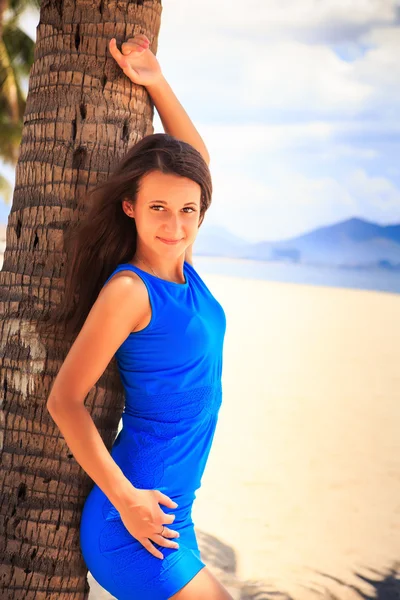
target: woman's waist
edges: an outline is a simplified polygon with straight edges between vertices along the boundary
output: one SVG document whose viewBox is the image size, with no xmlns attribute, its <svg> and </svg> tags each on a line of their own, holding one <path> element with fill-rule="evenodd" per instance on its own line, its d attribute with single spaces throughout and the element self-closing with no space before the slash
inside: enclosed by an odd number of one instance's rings
<svg viewBox="0 0 400 600">
<path fill-rule="evenodd" d="M 97 484 L 94 484 L 85 501 L 82 509 L 81 526 L 83 521 L 87 524 L 100 526 L 102 521 L 108 521 L 121 518 L 118 510 Z M 160 506 L 165 514 L 175 514 L 174 524 L 184 526 L 188 524 L 193 524 L 192 517 L 192 510 L 193 502 L 196 496 L 195 491 L 189 490 L 173 490 L 170 485 L 164 483 L 155 488 L 150 488 L 135 486 L 139 489 L 157 489 L 166 495 L 179 505 L 175 508 L 171 508 L 159 502 Z"/>
<path fill-rule="evenodd" d="M 195 421 L 201 417 L 203 413 L 214 413 L 219 410 L 222 400 L 222 386 L 220 381 L 211 384 L 184 390 L 163 392 L 155 394 L 125 390 L 125 406 L 122 416 L 124 423 L 138 426 L 153 432 L 166 430 L 167 432 L 183 422 L 188 423 Z"/>
<path fill-rule="evenodd" d="M 125 476 L 135 487 L 143 489 L 160 489 L 179 503 L 178 497 L 184 497 L 189 502 L 194 500 L 195 492 L 200 486 L 205 466 L 210 449 L 214 426 L 210 426 L 202 435 L 189 435 L 176 437 L 171 440 L 164 440 L 156 444 L 149 443 L 140 436 L 137 440 L 125 435 L 111 450 L 111 455 Z"/>
</svg>

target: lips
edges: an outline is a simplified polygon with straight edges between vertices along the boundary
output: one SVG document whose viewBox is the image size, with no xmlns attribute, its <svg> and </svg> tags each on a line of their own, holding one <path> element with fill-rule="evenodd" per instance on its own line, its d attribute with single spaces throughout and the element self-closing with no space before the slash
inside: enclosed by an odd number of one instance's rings
<svg viewBox="0 0 400 600">
<path fill-rule="evenodd" d="M 175 240 L 163 239 L 165 238 L 158 237 L 158 239 L 159 239 L 165 243 L 170 244 L 176 244 L 181 241 L 181 239 Z"/>
</svg>

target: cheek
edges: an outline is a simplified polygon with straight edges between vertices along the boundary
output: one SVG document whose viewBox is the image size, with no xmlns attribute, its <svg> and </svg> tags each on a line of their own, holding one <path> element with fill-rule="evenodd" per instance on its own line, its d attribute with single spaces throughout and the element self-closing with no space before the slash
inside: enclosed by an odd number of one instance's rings
<svg viewBox="0 0 400 600">
<path fill-rule="evenodd" d="M 136 226 L 142 237 L 146 237 L 148 235 L 152 235 L 157 227 L 159 223 L 153 216 L 140 214 L 136 218 Z"/>
<path fill-rule="evenodd" d="M 199 224 L 197 220 L 196 221 L 190 224 L 191 225 L 187 227 L 188 235 L 193 238 L 194 238 L 198 235 L 199 229 Z"/>
</svg>

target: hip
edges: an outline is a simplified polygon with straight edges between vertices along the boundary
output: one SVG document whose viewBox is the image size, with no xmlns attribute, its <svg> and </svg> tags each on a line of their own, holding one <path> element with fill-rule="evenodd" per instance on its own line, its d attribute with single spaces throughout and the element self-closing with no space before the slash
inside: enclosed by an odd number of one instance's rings
<svg viewBox="0 0 400 600">
<path fill-rule="evenodd" d="M 191 504 L 185 506 L 180 504 L 175 510 L 162 505 L 163 512 L 172 512 L 177 516 L 171 527 L 180 533 L 178 549 L 164 547 L 152 542 L 163 554 L 164 558 L 160 559 L 151 554 L 141 543 L 128 532 L 121 519 L 118 512 L 98 486 L 94 485 L 84 504 L 80 525 L 80 547 L 87 567 L 93 576 L 104 588 L 112 593 L 115 585 L 122 585 L 134 581 L 136 585 L 147 586 L 172 568 L 175 563 L 190 556 L 190 560 L 201 560 L 200 553 L 195 533 L 192 517 Z"/>
</svg>

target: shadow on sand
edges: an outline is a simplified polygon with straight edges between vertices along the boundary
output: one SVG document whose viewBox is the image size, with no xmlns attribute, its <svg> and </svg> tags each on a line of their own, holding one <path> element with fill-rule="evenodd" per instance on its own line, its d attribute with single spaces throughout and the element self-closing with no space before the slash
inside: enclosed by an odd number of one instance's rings
<svg viewBox="0 0 400 600">
<path fill-rule="evenodd" d="M 196 530 L 196 534 L 202 557 L 205 562 L 223 585 L 227 588 L 235 600 L 295 600 L 297 599 L 269 584 L 267 580 L 244 580 L 239 578 L 237 574 L 237 561 L 234 549 L 216 538 L 204 532 Z M 313 571 L 318 578 L 318 587 L 311 584 L 305 588 L 310 591 L 310 597 L 325 600 L 343 600 L 352 591 L 355 600 L 400 600 L 400 561 L 394 561 L 392 568 L 387 573 L 380 573 L 372 568 L 369 569 L 370 576 L 356 572 L 353 575 L 363 583 L 367 583 L 374 591 L 369 595 L 356 586 L 345 582 L 327 573 Z M 332 593 L 332 584 L 337 588 L 342 588 L 342 592 Z M 326 588 L 324 584 L 324 578 L 326 582 Z"/>
<path fill-rule="evenodd" d="M 203 561 L 218 579 L 227 589 L 235 600 L 296 600 L 296 598 L 270 585 L 267 580 L 244 580 L 239 578 L 237 574 L 237 561 L 234 549 L 211 535 L 196 529 L 196 534 Z M 316 571 L 314 572 L 319 581 L 318 586 L 310 584 L 307 588 L 310 592 L 310 597 L 325 600 L 341 600 L 348 597 L 348 591 L 352 591 L 354 600 L 400 600 L 400 561 L 396 561 L 388 573 L 380 573 L 371 568 L 369 576 L 357 572 L 353 574 L 363 583 L 368 583 L 373 590 L 373 594 L 367 594 L 356 586 L 347 583 L 330 574 Z M 91 590 L 88 600 L 113 600 L 113 597 L 97 584 L 89 573 L 88 578 Z M 332 586 L 342 588 L 342 592 L 331 592 Z M 328 580 L 325 589 L 323 589 L 323 579 Z"/>
</svg>

